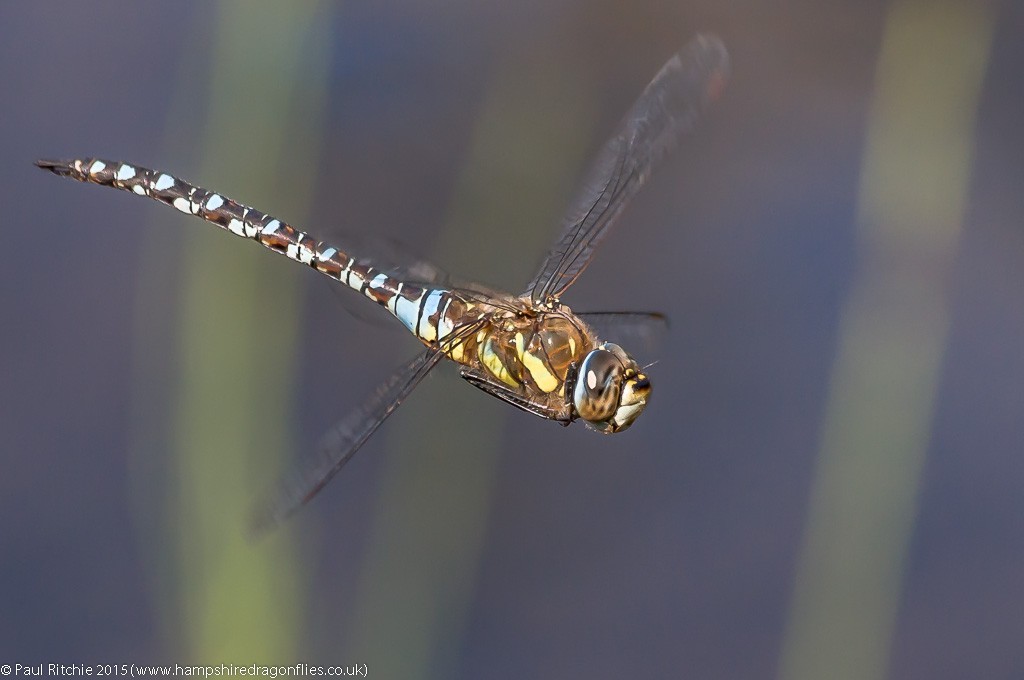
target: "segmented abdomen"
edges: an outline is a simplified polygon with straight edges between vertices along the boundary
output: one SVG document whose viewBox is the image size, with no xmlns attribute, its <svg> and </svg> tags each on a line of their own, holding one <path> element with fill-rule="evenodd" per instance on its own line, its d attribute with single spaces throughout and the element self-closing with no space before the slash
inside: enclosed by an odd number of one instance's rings
<svg viewBox="0 0 1024 680">
<path fill-rule="evenodd" d="M 424 343 L 431 345 L 448 337 L 457 324 L 469 323 L 485 313 L 447 289 L 421 286 L 401 281 L 337 248 L 315 239 L 278 219 L 212 191 L 199 187 L 172 175 L 126 163 L 90 158 L 67 161 L 38 161 L 37 165 L 58 175 L 120 189 L 151 198 L 214 224 L 237 236 L 253 240 L 293 260 L 307 265 L 363 294 L 387 309 Z"/>
</svg>

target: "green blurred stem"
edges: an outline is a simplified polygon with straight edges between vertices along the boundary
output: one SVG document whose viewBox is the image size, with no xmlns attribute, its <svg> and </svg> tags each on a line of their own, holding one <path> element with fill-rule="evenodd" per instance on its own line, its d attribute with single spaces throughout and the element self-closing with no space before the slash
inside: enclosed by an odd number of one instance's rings
<svg viewBox="0 0 1024 680">
<path fill-rule="evenodd" d="M 965 2 L 911 0 L 893 3 L 888 14 L 878 66 L 875 98 L 870 117 L 859 209 L 859 237 L 862 255 L 843 314 L 824 421 L 822 439 L 779 676 L 787 680 L 871 680 L 886 677 L 909 544 L 913 527 L 920 475 L 928 445 L 949 321 L 947 280 L 964 214 L 970 174 L 975 113 L 991 40 L 993 17 L 985 5 Z"/>
</svg>

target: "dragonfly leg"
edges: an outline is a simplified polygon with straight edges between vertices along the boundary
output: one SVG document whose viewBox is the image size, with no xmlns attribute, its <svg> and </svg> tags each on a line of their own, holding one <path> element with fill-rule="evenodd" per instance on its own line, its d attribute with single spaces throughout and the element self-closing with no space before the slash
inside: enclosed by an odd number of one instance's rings
<svg viewBox="0 0 1024 680">
<path fill-rule="evenodd" d="M 461 377 L 474 386 L 524 411 L 540 417 L 558 422 L 566 426 L 572 422 L 572 413 L 568 405 L 559 409 L 547 407 L 529 400 L 508 386 L 488 379 L 483 373 L 464 367 L 460 372 Z"/>
</svg>

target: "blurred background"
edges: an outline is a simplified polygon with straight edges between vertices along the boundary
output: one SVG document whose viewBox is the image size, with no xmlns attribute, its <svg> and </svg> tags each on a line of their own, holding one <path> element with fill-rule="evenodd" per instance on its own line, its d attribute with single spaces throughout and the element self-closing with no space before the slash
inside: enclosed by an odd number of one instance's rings
<svg viewBox="0 0 1024 680">
<path fill-rule="evenodd" d="M 2 3 L 0 7 L 0 201 L 3 205 L 0 348 L 0 663 L 364 664 L 378 678 L 1024 678 L 1024 11 L 1019 3 L 867 1 L 518 2 L 248 3 Z M 566 302 L 578 310 L 660 310 L 672 318 L 668 336 L 636 353 L 653 366 L 654 400 L 633 429 L 614 438 L 540 421 L 471 389 L 444 366 L 428 379 L 316 500 L 270 537 L 253 544 L 243 530 L 252 499 L 418 347 L 409 335 L 369 322 L 320 276 L 152 202 L 47 176 L 30 165 L 38 157 L 106 156 L 168 171 L 285 219 L 321 239 L 392 237 L 458 275 L 517 292 L 534 273 L 586 163 L 662 63 L 699 30 L 718 33 L 731 51 L 733 77 L 720 103 L 634 201 Z"/>
</svg>

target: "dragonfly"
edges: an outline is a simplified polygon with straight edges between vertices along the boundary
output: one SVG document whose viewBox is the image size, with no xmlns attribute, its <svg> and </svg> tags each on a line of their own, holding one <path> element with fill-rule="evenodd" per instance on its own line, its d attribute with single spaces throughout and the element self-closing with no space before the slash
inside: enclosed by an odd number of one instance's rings
<svg viewBox="0 0 1024 680">
<path fill-rule="evenodd" d="M 318 240 L 279 219 L 167 173 L 127 163 L 94 158 L 36 161 L 37 166 L 60 176 L 119 189 L 159 201 L 308 266 L 385 308 L 426 347 L 392 375 L 367 399 L 331 430 L 312 454 L 258 504 L 251 523 L 258 532 L 271 527 L 311 500 L 340 470 L 433 368 L 446 359 L 457 364 L 460 376 L 474 386 L 526 412 L 566 426 L 579 419 L 596 432 L 611 434 L 626 431 L 646 408 L 653 388 L 645 371 L 622 346 L 601 337 L 596 329 L 664 319 L 660 314 L 636 312 L 575 313 L 560 299 L 591 261 L 596 250 L 625 207 L 649 177 L 653 167 L 674 149 L 710 104 L 719 98 L 728 75 L 729 57 L 720 38 L 700 34 L 668 60 L 644 90 L 595 159 L 565 217 L 559 235 L 534 277 L 520 295 L 492 290 L 479 284 L 454 282 L 430 266 L 384 264 Z"/>
</svg>

